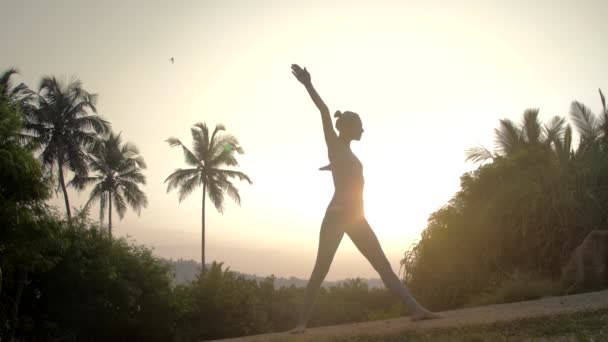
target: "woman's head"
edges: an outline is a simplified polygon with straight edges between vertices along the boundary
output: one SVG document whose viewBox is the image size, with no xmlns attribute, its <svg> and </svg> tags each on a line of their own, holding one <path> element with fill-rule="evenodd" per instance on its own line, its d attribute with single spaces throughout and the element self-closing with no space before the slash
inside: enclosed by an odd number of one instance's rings
<svg viewBox="0 0 608 342">
<path fill-rule="evenodd" d="M 334 115 L 337 119 L 336 124 L 336 128 L 339 132 L 341 137 L 346 138 L 350 140 L 360 140 L 361 136 L 363 132 L 362 123 L 359 115 L 353 112 L 348 111 L 342 112 L 337 110 Z"/>
</svg>

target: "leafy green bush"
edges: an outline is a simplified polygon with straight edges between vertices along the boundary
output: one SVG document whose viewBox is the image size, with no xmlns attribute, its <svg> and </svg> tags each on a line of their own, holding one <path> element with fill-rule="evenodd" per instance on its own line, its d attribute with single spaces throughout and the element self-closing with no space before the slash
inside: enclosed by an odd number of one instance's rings
<svg viewBox="0 0 608 342">
<path fill-rule="evenodd" d="M 174 309 L 172 305 L 168 268 L 153 257 L 149 249 L 128 243 L 123 239 L 111 241 L 96 227 L 87 223 L 73 220 L 71 225 L 50 218 L 49 223 L 61 222 L 61 229 L 54 239 L 61 241 L 61 247 L 45 256 L 56 261 L 52 268 L 43 272 L 33 272 L 23 294 L 19 331 L 20 336 L 29 339 L 44 339 L 50 336 L 75 341 L 86 339 L 92 341 L 125 340 L 167 341 L 172 337 Z"/>
<path fill-rule="evenodd" d="M 228 269 L 222 270 L 222 263 L 214 263 L 200 275 L 197 280 L 188 285 L 178 285 L 175 289 L 175 299 L 180 309 L 178 316 L 178 340 L 196 340 L 246 335 L 268 330 L 269 326 L 267 314 L 263 304 L 260 300 L 258 282 L 237 276 Z"/>
<path fill-rule="evenodd" d="M 556 117 L 543 126 L 537 118 L 538 110 L 526 110 L 520 126 L 504 118 L 496 130 L 497 149 L 494 153 L 482 148 L 469 149 L 469 160 L 490 161 L 461 177 L 461 188 L 446 205 L 432 214 L 418 244 L 406 252 L 402 265 L 405 269 L 405 279 L 418 299 L 435 310 L 459 307 L 479 298 L 492 284 L 492 280 L 519 270 L 527 274 L 535 274 L 542 278 L 558 279 L 563 266 L 574 249 L 591 230 L 604 227 L 608 218 L 608 110 L 604 104 L 603 112 L 598 118 L 585 106 L 575 101 L 572 105 L 571 116 L 580 134 L 580 143 L 575 149 L 572 144 L 572 131 L 563 118 Z M 489 301 L 497 300 L 501 297 L 525 298 L 530 290 L 539 291 L 547 285 L 507 280 L 502 294 Z"/>
<path fill-rule="evenodd" d="M 467 306 L 478 306 L 496 304 L 508 303 L 538 299 L 550 296 L 559 295 L 561 290 L 559 282 L 553 279 L 519 271 L 515 272 L 497 281 L 492 281 L 496 285 L 492 285 L 475 298 L 470 301 Z"/>
</svg>

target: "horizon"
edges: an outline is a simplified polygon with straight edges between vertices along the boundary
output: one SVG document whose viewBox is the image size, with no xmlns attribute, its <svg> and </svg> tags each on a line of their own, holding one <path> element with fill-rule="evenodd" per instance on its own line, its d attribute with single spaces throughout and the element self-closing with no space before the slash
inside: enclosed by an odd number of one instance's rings
<svg viewBox="0 0 608 342">
<path fill-rule="evenodd" d="M 241 273 L 308 279 L 315 260 L 320 224 L 333 190 L 329 174 L 316 170 L 327 162 L 319 114 L 303 88 L 291 75 L 290 64 L 297 63 L 311 71 L 313 83 L 331 110 L 351 110 L 361 115 L 365 134 L 352 148 L 364 165 L 366 215 L 396 273 L 403 253 L 420 235 L 430 214 L 444 205 L 460 188 L 460 175 L 478 167 L 465 161 L 464 150 L 481 145 L 493 150 L 494 130 L 504 117 L 519 122 L 525 108 L 540 108 L 540 120 L 545 123 L 556 114 L 567 118 L 570 102 L 578 99 L 597 113 L 599 102 L 597 89 L 608 86 L 602 67 L 608 57 L 608 47 L 597 43 L 608 29 L 608 2 L 590 1 L 574 4 L 499 2 L 453 4 L 439 1 L 397 3 L 385 0 L 372 5 L 312 2 L 307 5 L 275 1 L 215 3 L 184 1 L 176 4 L 159 1 L 55 2 L 11 1 L 0 17 L 7 27 L 0 35 L 3 47 L 1 70 L 14 66 L 21 72 L 13 82 L 23 82 L 36 91 L 42 75 L 77 76 L 87 91 L 99 94 L 98 111 L 125 140 L 137 145 L 148 165 L 146 191 L 150 204 L 138 216 L 130 210 L 122 221 L 115 215 L 113 232 L 153 248 L 159 257 L 200 261 L 200 189 L 179 204 L 176 192 L 166 193 L 165 179 L 174 169 L 185 165 L 181 152 L 168 146 L 164 139 L 174 136 L 191 146 L 189 128 L 200 120 L 212 127 L 222 122 L 239 140 L 246 153 L 238 157 L 240 169 L 251 177 L 254 184 L 237 183 L 243 201 L 240 207 L 227 198 L 224 216 L 207 205 L 206 247 L 207 263 L 217 260 Z M 326 281 L 380 277 L 346 237 L 339 247 Z M 70 189 L 71 206 L 79 207 L 87 201 L 90 188 L 81 192 Z M 50 202 L 63 214 L 61 194 Z"/>
</svg>

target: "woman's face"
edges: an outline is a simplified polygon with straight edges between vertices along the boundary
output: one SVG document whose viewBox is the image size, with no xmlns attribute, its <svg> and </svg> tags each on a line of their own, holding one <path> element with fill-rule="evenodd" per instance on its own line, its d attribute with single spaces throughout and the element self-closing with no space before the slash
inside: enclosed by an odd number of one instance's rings
<svg viewBox="0 0 608 342">
<path fill-rule="evenodd" d="M 356 119 L 355 121 L 354 119 L 352 124 L 349 128 L 349 137 L 353 140 L 359 141 L 361 138 L 364 131 L 362 127 L 362 123 L 360 119 Z"/>
<path fill-rule="evenodd" d="M 359 141 L 361 138 L 364 131 L 363 127 L 362 129 L 362 125 L 359 121 L 358 131 L 356 132 L 358 132 L 356 136 L 355 140 Z"/>
</svg>

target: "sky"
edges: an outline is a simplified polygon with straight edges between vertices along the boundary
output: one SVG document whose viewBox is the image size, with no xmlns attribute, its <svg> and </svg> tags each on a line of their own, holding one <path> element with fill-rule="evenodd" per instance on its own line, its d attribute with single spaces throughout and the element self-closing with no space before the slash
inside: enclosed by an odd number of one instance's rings
<svg viewBox="0 0 608 342">
<path fill-rule="evenodd" d="M 213 127 L 221 122 L 239 140 L 246 153 L 239 157 L 240 169 L 251 177 L 253 185 L 238 183 L 242 199 L 240 207 L 228 201 L 223 216 L 207 205 L 206 261 L 222 261 L 233 270 L 260 275 L 308 278 L 314 264 L 320 224 L 333 191 L 330 173 L 317 170 L 328 162 L 319 113 L 301 84 L 290 73 L 292 62 L 308 68 L 314 85 L 331 111 L 350 110 L 360 114 L 365 131 L 360 142 L 353 142 L 352 149 L 364 165 L 366 215 L 396 273 L 404 252 L 418 240 L 430 214 L 444 205 L 459 189 L 459 176 L 478 167 L 465 161 L 465 149 L 476 146 L 494 147 L 493 131 L 503 117 L 519 122 L 525 108 L 540 108 L 540 119 L 546 122 L 555 115 L 567 117 L 571 101 L 580 100 L 597 113 L 601 107 L 597 88 L 608 90 L 608 43 L 608 2 L 604 1 L 263 1 L 160 1 L 152 0 L 62 1 L 0 0 L 0 71 L 15 66 L 21 73 L 14 80 L 37 90 L 41 77 L 51 74 L 64 79 L 77 76 L 87 91 L 99 94 L 98 113 L 111 122 L 113 130 L 138 146 L 148 166 L 145 190 L 150 204 L 138 215 L 130 211 L 121 222 L 114 214 L 113 234 L 151 247 L 158 256 L 200 260 L 200 237 L 201 189 L 179 204 L 176 192 L 166 193 L 165 177 L 184 164 L 182 153 L 165 142 L 168 137 L 177 137 L 190 146 L 190 126 L 199 121 Z M 376 272 L 345 236 L 326 279 L 331 280 L 356 277 L 377 278 Z M 72 206 L 80 207 L 88 200 L 88 191 L 70 191 Z M 64 212 L 61 196 L 50 201 Z"/>
</svg>

